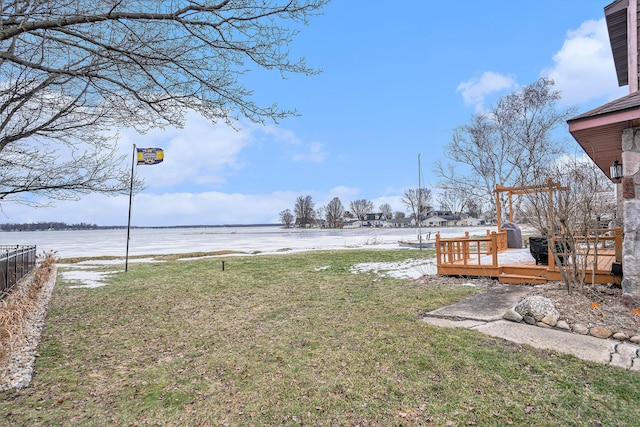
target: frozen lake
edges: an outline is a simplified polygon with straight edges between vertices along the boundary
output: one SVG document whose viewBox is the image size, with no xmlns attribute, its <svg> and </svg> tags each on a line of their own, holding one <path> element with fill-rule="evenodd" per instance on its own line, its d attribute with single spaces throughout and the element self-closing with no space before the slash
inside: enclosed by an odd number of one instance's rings
<svg viewBox="0 0 640 427">
<path fill-rule="evenodd" d="M 185 253 L 199 251 L 235 250 L 250 253 L 255 251 L 271 253 L 287 249 L 291 251 L 304 251 L 326 249 L 340 249 L 369 247 L 376 248 L 399 248 L 398 240 L 417 240 L 418 229 L 382 228 L 338 229 L 285 229 L 278 226 L 264 227 L 214 227 L 192 228 L 164 228 L 160 229 L 142 228 L 132 228 L 129 249 L 129 256 L 142 255 Z M 36 245 L 38 254 L 47 251 L 56 251 L 60 257 L 126 256 L 126 229 L 114 230 L 0 232 L 0 245 Z M 446 227 L 444 228 L 421 228 L 423 240 L 429 232 L 434 240 L 435 233 L 440 231 L 442 237 L 462 236 L 466 230 L 474 234 L 484 234 L 487 229 L 495 231 L 495 227 Z"/>
</svg>

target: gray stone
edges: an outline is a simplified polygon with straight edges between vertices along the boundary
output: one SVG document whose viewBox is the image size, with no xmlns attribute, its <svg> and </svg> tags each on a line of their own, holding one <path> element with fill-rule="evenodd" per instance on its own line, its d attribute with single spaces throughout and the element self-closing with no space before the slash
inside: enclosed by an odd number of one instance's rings
<svg viewBox="0 0 640 427">
<path fill-rule="evenodd" d="M 523 317 L 513 309 L 509 309 L 504 313 L 503 317 L 506 321 L 507 320 L 519 323 L 523 320 Z"/>
<path fill-rule="evenodd" d="M 552 315 L 556 316 L 556 319 L 559 318 L 559 312 L 556 310 L 552 300 L 541 296 L 530 296 L 527 297 L 517 304 L 514 310 L 525 318 L 529 316 L 534 318 L 536 322 L 541 321 L 545 316 Z"/>
<path fill-rule="evenodd" d="M 622 281 L 622 290 L 624 294 L 628 294 L 636 296 L 640 296 L 640 280 L 635 278 L 625 276 Z"/>
<path fill-rule="evenodd" d="M 601 326 L 595 326 L 589 330 L 589 334 L 595 337 L 604 339 L 609 338 L 612 334 L 612 332 L 608 329 Z"/>
<path fill-rule="evenodd" d="M 625 343 L 621 343 L 615 347 L 615 353 L 612 354 L 611 359 L 611 365 L 612 365 L 628 369 L 632 367 L 637 357 L 638 351 L 638 347 Z"/>
<path fill-rule="evenodd" d="M 561 320 L 557 322 L 556 327 L 563 330 L 569 330 L 571 329 L 567 322 L 563 320 Z"/>
<path fill-rule="evenodd" d="M 623 208 L 624 226 L 624 236 L 622 252 L 623 258 L 623 269 L 624 277 L 622 281 L 622 293 L 640 296 L 640 204 L 640 200 L 636 199 L 630 200 L 624 200 L 622 204 Z"/>
<path fill-rule="evenodd" d="M 553 327 L 548 324 L 541 321 L 537 323 L 537 327 L 538 326 L 542 328 L 547 328 L 549 329 Z"/>
<path fill-rule="evenodd" d="M 620 341 L 624 341 L 628 339 L 628 336 L 623 332 L 616 332 L 618 333 L 614 333 L 612 337 L 613 338 Z"/>
<path fill-rule="evenodd" d="M 589 329 L 584 325 L 577 323 L 572 326 L 572 330 L 577 333 L 582 335 L 586 335 L 589 333 Z"/>
<path fill-rule="evenodd" d="M 623 172 L 624 176 L 631 176 L 637 174 L 640 170 L 640 153 L 636 152 L 627 151 L 622 154 Z"/>
<path fill-rule="evenodd" d="M 639 128 L 628 128 L 623 130 L 621 138 L 622 150 L 626 152 L 640 152 L 640 132 L 638 132 Z"/>
<path fill-rule="evenodd" d="M 523 319 L 525 323 L 532 325 L 536 325 L 537 323 L 534 317 L 530 316 L 526 315 L 528 316 L 523 316 Z"/>
</svg>

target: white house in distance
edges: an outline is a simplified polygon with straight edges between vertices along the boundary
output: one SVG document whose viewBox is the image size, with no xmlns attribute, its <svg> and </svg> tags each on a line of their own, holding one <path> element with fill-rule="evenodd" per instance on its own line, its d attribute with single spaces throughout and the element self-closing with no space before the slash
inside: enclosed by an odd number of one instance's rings
<svg viewBox="0 0 640 427">
<path fill-rule="evenodd" d="M 422 225 L 428 227 L 464 226 L 475 226 L 482 225 L 486 222 L 480 219 L 474 218 L 466 214 L 462 214 L 459 219 L 456 219 L 454 214 L 450 211 L 444 210 L 433 210 L 427 213 L 426 217 L 422 219 Z"/>
<path fill-rule="evenodd" d="M 365 218 L 361 222 L 361 226 L 366 227 L 383 227 L 387 226 L 388 218 L 384 213 L 369 213 L 365 215 Z"/>
</svg>

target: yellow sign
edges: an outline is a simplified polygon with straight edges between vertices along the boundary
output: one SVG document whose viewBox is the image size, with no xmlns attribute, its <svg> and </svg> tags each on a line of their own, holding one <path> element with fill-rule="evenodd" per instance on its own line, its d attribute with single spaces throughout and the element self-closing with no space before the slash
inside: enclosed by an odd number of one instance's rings
<svg viewBox="0 0 640 427">
<path fill-rule="evenodd" d="M 162 162 L 164 158 L 164 154 L 163 149 L 157 148 L 136 148 L 137 152 L 137 165 L 152 165 L 157 164 Z"/>
</svg>

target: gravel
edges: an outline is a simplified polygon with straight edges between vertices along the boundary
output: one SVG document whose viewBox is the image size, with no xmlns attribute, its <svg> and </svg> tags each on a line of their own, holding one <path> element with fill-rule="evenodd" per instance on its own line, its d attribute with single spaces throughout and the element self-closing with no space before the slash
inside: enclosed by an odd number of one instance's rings
<svg viewBox="0 0 640 427">
<path fill-rule="evenodd" d="M 0 367 L 0 391 L 13 390 L 27 387 L 31 382 L 34 370 L 34 366 L 37 355 L 37 348 L 44 325 L 49 302 L 55 285 L 58 269 L 54 266 L 48 279 L 41 289 L 35 303 L 37 308 L 31 312 L 25 320 L 22 339 L 13 341 L 7 363 Z M 16 294 L 25 293 L 33 278 L 34 274 L 28 274 L 11 292 Z"/>
</svg>

